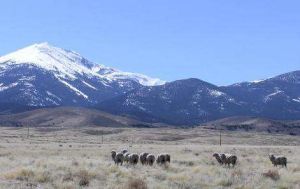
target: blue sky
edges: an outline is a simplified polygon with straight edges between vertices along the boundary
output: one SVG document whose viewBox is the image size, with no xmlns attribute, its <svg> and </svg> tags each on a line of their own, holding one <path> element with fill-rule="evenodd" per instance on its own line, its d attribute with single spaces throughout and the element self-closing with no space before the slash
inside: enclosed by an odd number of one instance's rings
<svg viewBox="0 0 300 189">
<path fill-rule="evenodd" d="M 265 78 L 290 71 L 300 70 L 300 1 L 296 0 L 194 0 L 181 1 L 177 0 L 114 0 L 110 1 L 92 0 L 28 0 L 24 1 L 16 0 L 3 0 L 0 4 L 0 56 L 33 43 L 46 41 L 53 45 L 76 51 L 93 61 L 126 71 L 137 72 L 169 81 L 186 78 L 195 77 L 219 85 L 225 85 L 237 82 Z"/>
</svg>

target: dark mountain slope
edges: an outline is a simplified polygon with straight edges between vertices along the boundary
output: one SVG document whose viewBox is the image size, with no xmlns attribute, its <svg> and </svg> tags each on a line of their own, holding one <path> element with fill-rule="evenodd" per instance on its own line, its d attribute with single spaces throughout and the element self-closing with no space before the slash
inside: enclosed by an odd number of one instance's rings
<svg viewBox="0 0 300 189">
<path fill-rule="evenodd" d="M 300 119 L 300 71 L 295 71 L 264 80 L 256 82 L 248 82 L 240 83 L 229 86 L 221 87 L 223 91 L 237 99 L 244 102 L 246 107 L 251 110 L 251 115 L 271 118 L 274 119 Z"/>
<path fill-rule="evenodd" d="M 124 95 L 117 97 L 99 104 L 100 109 L 114 113 L 130 115 L 137 119 L 153 122 L 160 121 L 172 124 L 181 125 L 196 125 L 200 123 L 231 116 L 247 116 L 264 117 L 272 119 L 285 120 L 295 120 L 300 119 L 300 72 L 296 71 L 271 78 L 266 80 L 254 82 L 246 82 L 222 87 L 218 87 L 209 83 L 196 79 L 188 79 L 171 82 L 161 86 L 143 87 L 129 92 Z"/>
<path fill-rule="evenodd" d="M 104 102 L 99 105 L 99 108 L 113 113 L 130 115 L 136 118 L 138 118 L 144 121 L 154 122 L 161 121 L 177 125 L 194 124 L 218 118 L 217 117 L 234 115 L 238 112 L 242 113 L 241 104 L 232 97 L 221 91 L 220 91 L 218 87 L 203 81 L 196 79 L 188 79 L 186 80 L 180 80 L 172 82 L 159 86 L 147 87 L 143 87 L 116 98 Z"/>
</svg>

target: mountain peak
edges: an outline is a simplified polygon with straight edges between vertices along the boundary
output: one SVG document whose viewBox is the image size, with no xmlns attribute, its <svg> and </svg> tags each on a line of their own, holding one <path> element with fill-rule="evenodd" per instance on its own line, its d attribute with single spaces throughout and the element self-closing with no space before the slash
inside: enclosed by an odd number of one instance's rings
<svg viewBox="0 0 300 189">
<path fill-rule="evenodd" d="M 38 53 L 38 50 L 41 54 L 42 53 L 46 50 L 56 51 L 60 51 L 58 50 L 68 52 L 68 50 L 63 49 L 50 44 L 51 43 L 46 42 L 42 42 L 40 43 L 36 43 L 28 46 L 24 48 L 23 47 L 23 51 L 25 49 L 29 50 L 28 49 L 34 50 L 33 49 L 37 50 Z M 73 52 L 76 54 L 78 53 Z M 20 50 L 22 50 L 21 48 Z"/>
<path fill-rule="evenodd" d="M 1 57 L 0 58 L 0 62 L 7 61 L 12 60 L 10 61 L 19 62 L 24 62 L 22 63 L 31 62 L 36 63 L 39 61 L 49 61 L 49 58 L 61 58 L 55 56 L 62 56 L 60 57 L 66 56 L 68 56 L 63 58 L 65 58 L 73 56 L 73 58 L 79 58 L 79 59 L 83 58 L 77 53 L 76 52 L 67 50 L 57 47 L 51 45 L 47 42 L 44 42 L 40 43 L 36 43 L 32 45 L 22 48 L 16 51 Z M 40 56 L 45 56 L 43 57 Z M 47 58 L 45 57 L 48 56 Z"/>
<path fill-rule="evenodd" d="M 83 57 L 79 54 L 73 51 L 67 50 L 57 47 L 53 46 L 46 42 L 37 43 L 18 50 L 4 56 L 0 57 L 0 69 L 7 66 L 22 65 L 28 65 L 43 69 L 54 73 L 57 77 L 61 78 L 76 79 L 78 74 L 80 75 L 84 74 L 90 76 L 94 76 L 106 79 L 107 80 L 125 80 L 127 79 L 135 81 L 143 85 L 151 86 L 164 84 L 165 82 L 159 79 L 155 78 L 151 78 L 147 76 L 141 74 L 125 72 L 98 64 L 92 62 Z"/>
<path fill-rule="evenodd" d="M 40 48 L 42 47 L 46 48 L 44 47 L 48 48 L 50 48 L 54 47 L 47 42 L 42 42 L 40 43 L 36 43 L 29 46 L 28 47 Z"/>
<path fill-rule="evenodd" d="M 91 74 L 92 70 L 91 72 L 90 68 L 97 65 L 88 61 L 77 53 L 60 48 L 52 46 L 45 42 L 41 43 L 31 45 L 4 56 L 0 57 L 0 65 L 11 65 L 26 64 L 57 73 L 61 77 L 75 78 L 75 73 L 84 73 Z"/>
<path fill-rule="evenodd" d="M 47 42 L 43 42 L 39 43 L 36 43 L 32 45 L 39 46 L 46 46 L 51 47 L 51 45 Z"/>
<path fill-rule="evenodd" d="M 59 47 L 54 46 L 47 42 L 42 42 L 40 43 L 36 43 L 26 47 L 22 49 L 19 50 L 23 50 L 25 49 L 30 50 L 36 50 L 34 51 L 40 53 L 55 52 L 65 54 L 72 54 L 78 56 L 82 58 L 80 54 L 76 52 L 71 50 L 67 50 Z"/>
<path fill-rule="evenodd" d="M 177 80 L 173 82 L 170 82 L 167 84 L 172 85 L 179 85 L 192 86 L 196 87 L 194 86 L 205 86 L 216 87 L 216 86 L 212 84 L 197 78 L 187 78 L 189 79 L 185 79 Z"/>
</svg>

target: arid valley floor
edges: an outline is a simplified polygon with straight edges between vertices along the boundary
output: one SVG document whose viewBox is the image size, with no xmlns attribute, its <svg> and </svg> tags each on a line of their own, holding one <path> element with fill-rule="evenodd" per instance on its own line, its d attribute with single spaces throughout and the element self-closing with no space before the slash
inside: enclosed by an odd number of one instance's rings
<svg viewBox="0 0 300 189">
<path fill-rule="evenodd" d="M 55 188 L 62 189 L 85 188 L 156 189 L 164 189 L 168 188 L 181 189 L 216 188 L 260 188 L 264 189 L 275 188 L 287 189 L 300 188 L 300 137 L 287 135 L 271 135 L 266 133 L 222 132 L 222 146 L 219 146 L 219 132 L 197 128 L 189 129 L 179 129 L 163 128 L 159 129 L 149 128 L 84 128 L 62 129 L 30 128 L 28 137 L 26 128 L 16 128 L 0 127 L 0 188 Z M 171 153 L 171 163 L 166 166 L 143 166 L 139 164 L 135 166 L 128 165 L 116 166 L 111 159 L 110 153 L 113 149 L 118 150 L 127 149 L 131 152 L 141 153 L 145 151 L 155 154 L 166 152 Z M 211 155 L 215 152 L 220 152 L 236 154 L 238 158 L 238 162 L 234 169 L 219 165 Z M 288 159 L 287 168 L 273 167 L 268 158 L 269 153 L 285 155 Z"/>
</svg>

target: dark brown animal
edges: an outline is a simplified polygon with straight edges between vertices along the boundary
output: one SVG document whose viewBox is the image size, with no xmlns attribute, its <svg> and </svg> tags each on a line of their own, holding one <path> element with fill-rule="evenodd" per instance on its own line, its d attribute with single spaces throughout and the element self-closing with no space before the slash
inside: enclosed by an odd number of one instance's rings
<svg viewBox="0 0 300 189">
<path fill-rule="evenodd" d="M 170 154 L 165 154 L 165 161 L 169 163 L 171 162 L 171 158 Z"/>
<path fill-rule="evenodd" d="M 148 154 L 146 158 L 146 161 L 147 165 L 153 166 L 152 165 L 154 164 L 155 160 L 155 156 L 152 154 Z"/>
<path fill-rule="evenodd" d="M 223 164 L 223 162 L 220 156 L 222 156 L 218 153 L 214 153 L 213 156 L 214 158 L 215 156 L 215 158 L 221 166 Z"/>
<path fill-rule="evenodd" d="M 287 158 L 283 156 L 276 156 L 272 154 L 268 156 L 270 157 L 269 158 L 273 165 L 277 167 L 277 165 L 281 165 L 283 167 L 287 167 Z"/>
<path fill-rule="evenodd" d="M 165 154 L 158 154 L 158 155 L 156 159 L 156 163 L 161 165 L 166 163 L 166 159 Z"/>
<path fill-rule="evenodd" d="M 147 162 L 146 158 L 147 160 L 147 156 L 149 153 L 144 152 L 140 154 L 139 158 L 142 165 L 145 165 Z"/>
<path fill-rule="evenodd" d="M 114 151 L 111 151 L 111 156 L 113 161 L 115 161 L 116 153 L 117 155 L 116 151 L 112 150 Z"/>
<path fill-rule="evenodd" d="M 221 159 L 223 163 L 224 164 L 230 166 L 231 163 L 233 167 L 234 167 L 237 161 L 237 156 L 230 154 L 221 154 Z"/>
<path fill-rule="evenodd" d="M 122 165 L 124 160 L 124 156 L 123 153 L 117 153 L 115 157 L 115 164 L 120 165 L 118 164 Z"/>
<path fill-rule="evenodd" d="M 139 158 L 138 154 L 132 153 L 134 154 L 130 154 L 129 157 L 129 163 L 133 165 L 136 165 L 138 162 Z"/>
</svg>

